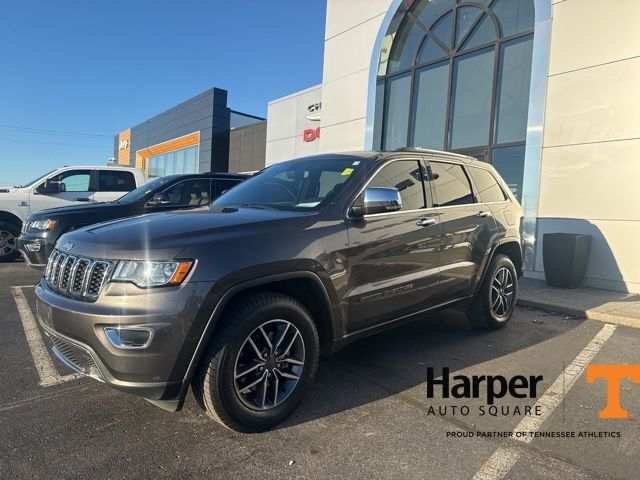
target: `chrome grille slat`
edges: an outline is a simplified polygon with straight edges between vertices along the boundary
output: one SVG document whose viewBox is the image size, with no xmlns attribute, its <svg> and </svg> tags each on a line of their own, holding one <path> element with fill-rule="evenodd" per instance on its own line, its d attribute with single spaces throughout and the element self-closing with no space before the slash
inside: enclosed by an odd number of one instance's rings
<svg viewBox="0 0 640 480">
<path fill-rule="evenodd" d="M 66 258 L 66 254 L 60 254 L 57 258 L 54 269 L 52 277 L 52 281 L 51 284 L 56 287 L 60 286 L 59 285 L 60 276 L 63 262 Z"/>
<path fill-rule="evenodd" d="M 59 254 L 60 253 L 54 250 L 50 256 L 47 265 L 44 276 L 48 281 L 51 278 L 52 266 L 55 262 Z"/>
<path fill-rule="evenodd" d="M 98 298 L 112 271 L 113 266 L 112 262 L 65 254 L 54 249 L 45 270 L 45 277 L 49 286 L 55 291 L 63 295 L 88 301 L 94 301 Z"/>
<path fill-rule="evenodd" d="M 61 275 L 59 286 L 61 290 L 68 290 L 71 282 L 71 273 L 76 261 L 76 257 L 72 256 L 68 256 L 66 260 L 63 265 Z"/>
<path fill-rule="evenodd" d="M 73 275 L 73 282 L 70 287 L 70 293 L 75 294 L 81 295 L 83 291 L 84 281 L 87 275 L 88 269 L 91 261 L 85 258 L 80 258 L 76 264 L 75 269 Z"/>
</svg>

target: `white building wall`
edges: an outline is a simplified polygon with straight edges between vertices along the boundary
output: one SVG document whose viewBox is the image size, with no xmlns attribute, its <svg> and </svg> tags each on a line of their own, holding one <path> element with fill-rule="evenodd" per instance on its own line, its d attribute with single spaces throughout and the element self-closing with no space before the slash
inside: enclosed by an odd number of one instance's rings
<svg viewBox="0 0 640 480">
<path fill-rule="evenodd" d="M 391 4 L 391 0 L 327 0 L 327 17 L 326 21 L 323 78 L 323 112 L 321 127 L 320 152 L 363 150 L 365 143 L 365 126 L 367 103 L 369 71 L 373 47 L 383 19 Z"/>
<path fill-rule="evenodd" d="M 320 138 L 305 142 L 303 135 L 306 129 L 317 129 L 320 125 L 320 121 L 307 119 L 311 112 L 307 109 L 311 105 L 321 104 L 322 86 L 320 85 L 269 102 L 267 112 L 266 155 L 266 166 L 279 162 L 309 155 L 317 154 L 319 150 Z"/>
<path fill-rule="evenodd" d="M 640 242 L 640 39 L 637 32 L 640 15 L 640 3 L 636 0 L 618 0 L 605 4 L 598 0 L 554 0 L 548 85 L 543 141 L 538 219 L 537 251 L 534 276 L 543 277 L 542 235 L 547 232 L 587 233 L 593 236 L 592 251 L 586 275 L 585 285 L 624 291 L 640 292 L 640 263 L 637 252 Z"/>
</svg>

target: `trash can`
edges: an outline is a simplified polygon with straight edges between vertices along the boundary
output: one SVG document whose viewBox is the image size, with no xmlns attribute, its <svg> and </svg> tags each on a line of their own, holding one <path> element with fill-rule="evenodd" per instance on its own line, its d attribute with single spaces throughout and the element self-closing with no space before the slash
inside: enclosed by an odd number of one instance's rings
<svg viewBox="0 0 640 480">
<path fill-rule="evenodd" d="M 582 234 L 556 233 L 548 233 L 543 235 L 543 254 L 546 283 L 550 286 L 565 288 L 577 288 L 582 284 L 590 252 L 591 242 L 591 236 Z"/>
</svg>

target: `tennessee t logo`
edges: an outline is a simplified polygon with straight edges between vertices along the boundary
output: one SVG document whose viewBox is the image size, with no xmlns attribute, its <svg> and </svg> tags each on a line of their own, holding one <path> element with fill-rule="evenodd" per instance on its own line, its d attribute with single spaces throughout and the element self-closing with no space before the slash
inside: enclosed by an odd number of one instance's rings
<svg viewBox="0 0 640 480">
<path fill-rule="evenodd" d="M 586 382 L 593 383 L 599 378 L 605 379 L 606 384 L 607 398 L 606 405 L 599 413 L 599 418 L 606 418 L 610 419 L 619 418 L 630 418 L 630 413 L 620 405 L 620 384 L 623 379 L 628 378 L 635 383 L 640 384 L 640 365 L 588 365 L 586 371 Z"/>
</svg>

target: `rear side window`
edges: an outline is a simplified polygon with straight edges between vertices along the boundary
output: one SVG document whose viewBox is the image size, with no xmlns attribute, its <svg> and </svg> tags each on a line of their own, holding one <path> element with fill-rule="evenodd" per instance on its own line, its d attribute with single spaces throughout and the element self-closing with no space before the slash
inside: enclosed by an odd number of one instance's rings
<svg viewBox="0 0 640 480">
<path fill-rule="evenodd" d="M 240 180 L 226 179 L 213 179 L 213 197 L 214 199 L 220 196 L 224 192 L 232 188 L 242 182 Z"/>
<path fill-rule="evenodd" d="M 401 211 L 414 210 L 426 208 L 425 202 L 424 185 L 422 179 L 422 170 L 419 162 L 412 160 L 401 160 L 399 161 L 394 161 L 386 165 L 379 171 L 368 185 L 368 187 L 382 187 L 395 188 L 399 190 L 402 203 Z"/>
<path fill-rule="evenodd" d="M 135 179 L 133 173 L 126 171 L 99 171 L 99 185 L 98 190 L 101 192 L 128 192 L 135 189 L 136 187 Z"/>
<path fill-rule="evenodd" d="M 475 203 L 475 199 L 471 187 L 469 180 L 462 166 L 458 164 L 454 164 L 430 161 L 431 175 L 429 182 L 432 190 L 435 194 L 436 200 L 435 206 L 453 206 L 471 204 Z"/>
<path fill-rule="evenodd" d="M 480 168 L 471 167 L 469 170 L 477 188 L 481 201 L 485 203 L 494 202 L 500 202 L 506 200 L 504 192 L 491 172 Z"/>
</svg>

